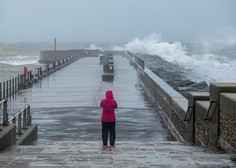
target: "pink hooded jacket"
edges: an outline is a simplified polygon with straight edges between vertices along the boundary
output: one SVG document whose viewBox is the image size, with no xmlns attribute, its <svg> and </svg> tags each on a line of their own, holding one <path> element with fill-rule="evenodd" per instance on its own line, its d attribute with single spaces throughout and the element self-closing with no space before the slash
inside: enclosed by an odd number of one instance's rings
<svg viewBox="0 0 236 168">
<path fill-rule="evenodd" d="M 113 98 L 113 94 L 111 90 L 107 90 L 105 95 L 106 97 L 106 98 L 101 100 L 100 105 L 102 108 L 102 115 L 101 120 L 104 122 L 112 122 L 116 121 L 115 110 L 113 110 L 117 108 L 117 103 L 115 99 Z"/>
</svg>

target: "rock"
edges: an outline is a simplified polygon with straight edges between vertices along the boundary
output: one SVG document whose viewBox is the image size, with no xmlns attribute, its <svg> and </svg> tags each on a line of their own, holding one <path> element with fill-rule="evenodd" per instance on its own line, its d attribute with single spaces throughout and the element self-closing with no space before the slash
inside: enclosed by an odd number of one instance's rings
<svg viewBox="0 0 236 168">
<path fill-rule="evenodd" d="M 230 158 L 230 160 L 236 162 L 236 155 L 232 155 Z"/>
</svg>

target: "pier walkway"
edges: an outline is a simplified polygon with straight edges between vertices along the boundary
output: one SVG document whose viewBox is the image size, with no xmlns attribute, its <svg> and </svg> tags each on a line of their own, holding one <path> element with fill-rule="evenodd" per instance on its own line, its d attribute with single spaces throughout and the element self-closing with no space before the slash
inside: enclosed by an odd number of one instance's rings
<svg viewBox="0 0 236 168">
<path fill-rule="evenodd" d="M 53 74 L 43 79 L 28 89 L 22 90 L 20 94 L 9 100 L 9 109 L 12 114 L 18 109 L 30 103 L 33 120 L 33 122 L 38 124 L 38 142 L 29 146 L 15 146 L 0 153 L 0 167 L 58 167 L 147 167 L 232 167 L 236 165 L 228 159 L 231 156 L 224 154 L 216 154 L 200 147 L 188 146 L 176 141 L 169 141 L 171 137 L 169 132 L 163 123 L 159 113 L 152 107 L 152 103 L 145 99 L 145 94 L 140 86 L 136 71 L 129 63 L 127 58 L 120 56 L 114 56 L 114 82 L 102 82 L 102 65 L 100 65 L 98 57 L 84 57 Z M 100 121 L 101 111 L 99 104 L 107 89 L 113 90 L 114 96 L 118 103 L 117 116 L 117 131 L 116 148 L 111 151 L 101 151 L 101 125 Z"/>
<path fill-rule="evenodd" d="M 118 109 L 116 110 L 117 118 L 117 140 L 135 140 L 136 138 L 141 139 L 166 140 L 168 133 L 161 123 L 159 115 L 151 106 L 150 102 L 144 100 L 135 69 L 129 65 L 128 59 L 120 56 L 114 58 L 114 82 L 102 82 L 102 65 L 99 64 L 99 57 L 86 57 L 80 59 L 68 66 L 40 81 L 31 88 L 23 90 L 21 94 L 13 99 L 9 100 L 10 109 L 14 109 L 29 104 L 31 105 L 31 110 L 33 117 L 33 122 L 39 124 L 39 139 L 68 140 L 100 140 L 101 125 L 100 120 L 101 113 L 100 100 L 105 97 L 105 91 L 109 89 L 113 90 L 114 96 L 118 103 Z M 13 112 L 15 110 L 9 110 Z"/>
</svg>

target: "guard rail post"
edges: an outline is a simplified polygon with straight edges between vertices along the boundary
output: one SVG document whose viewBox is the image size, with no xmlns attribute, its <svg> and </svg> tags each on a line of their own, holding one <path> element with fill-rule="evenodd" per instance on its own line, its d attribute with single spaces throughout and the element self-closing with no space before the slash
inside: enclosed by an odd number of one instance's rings
<svg viewBox="0 0 236 168">
<path fill-rule="evenodd" d="M 24 108 L 23 111 L 23 125 L 22 129 L 25 130 L 27 129 L 26 124 L 27 120 L 26 119 L 26 108 Z"/>
<path fill-rule="evenodd" d="M 3 95 L 2 99 L 5 99 L 6 95 L 5 91 L 6 93 L 5 86 L 5 80 L 3 83 Z"/>
<path fill-rule="evenodd" d="M 3 106 L 3 119 L 2 126 L 8 126 L 9 124 L 8 119 L 7 106 L 7 100 L 3 100 L 2 102 Z"/>
<path fill-rule="evenodd" d="M 23 114 L 19 113 L 18 118 L 18 133 L 16 134 L 21 135 L 23 134 L 21 128 L 22 130 L 22 115 Z"/>
<path fill-rule="evenodd" d="M 16 93 L 15 92 L 14 85 L 14 78 L 12 78 L 12 94 Z"/>
<path fill-rule="evenodd" d="M 20 89 L 20 75 L 18 75 L 18 92 Z"/>
<path fill-rule="evenodd" d="M 28 105 L 26 109 L 27 113 L 27 126 L 31 126 L 31 118 L 30 109 L 30 105 Z"/>
<path fill-rule="evenodd" d="M 17 88 L 18 90 L 17 83 L 17 77 L 15 77 L 14 84 L 15 90 L 14 88 L 15 91 L 15 95 L 17 92 Z"/>
<path fill-rule="evenodd" d="M 9 98 L 11 95 L 11 79 L 9 79 L 9 83 L 8 96 Z"/>
<path fill-rule="evenodd" d="M 7 79 L 6 83 L 7 81 L 6 86 L 6 97 L 8 97 L 8 93 L 9 89 L 8 90 L 9 86 L 8 83 L 9 81 Z"/>
<path fill-rule="evenodd" d="M 2 99 L 2 83 L 0 83 L 0 102 Z M 0 105 L 0 107 L 1 107 L 1 106 Z"/>
</svg>

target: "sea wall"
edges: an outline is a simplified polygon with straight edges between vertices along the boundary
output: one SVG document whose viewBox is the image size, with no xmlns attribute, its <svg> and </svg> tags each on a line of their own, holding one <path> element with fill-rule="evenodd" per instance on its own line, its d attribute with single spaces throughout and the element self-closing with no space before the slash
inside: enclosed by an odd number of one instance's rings
<svg viewBox="0 0 236 168">
<path fill-rule="evenodd" d="M 209 121 L 204 119 L 206 112 L 207 111 L 209 106 L 209 102 L 207 101 L 196 101 L 195 108 L 195 126 L 194 124 L 195 129 L 194 131 L 195 133 L 194 138 L 195 136 L 194 141 L 195 143 L 202 146 L 207 146 L 208 143 L 209 145 Z"/>
<path fill-rule="evenodd" d="M 180 94 L 172 88 L 169 85 L 147 68 L 143 68 L 144 64 L 142 62 L 133 55 L 131 53 L 127 52 L 128 57 L 130 60 L 131 64 L 133 64 L 137 70 L 139 78 L 141 79 L 140 81 L 142 86 L 144 87 L 146 92 L 150 98 L 154 103 L 155 106 L 156 104 L 156 108 L 161 108 L 163 118 L 166 124 L 170 129 L 176 138 L 181 141 L 185 141 L 189 139 L 188 136 L 188 123 L 184 121 L 184 119 L 188 106 L 188 102 L 186 98 L 185 98 Z M 139 60 L 138 63 L 134 60 Z"/>
<path fill-rule="evenodd" d="M 236 153 L 236 83 L 210 83 L 209 92 L 189 92 L 188 99 L 185 98 L 172 88 L 165 82 L 157 76 L 146 67 L 145 67 L 143 62 L 137 59 L 135 55 L 127 51 L 126 55 L 127 55 L 131 63 L 136 69 L 142 85 L 149 97 L 154 103 L 158 109 L 161 109 L 162 116 L 166 124 L 177 139 L 188 143 L 195 144 L 211 148 L 217 149 L 219 148 L 224 150 L 228 153 Z"/>
</svg>

